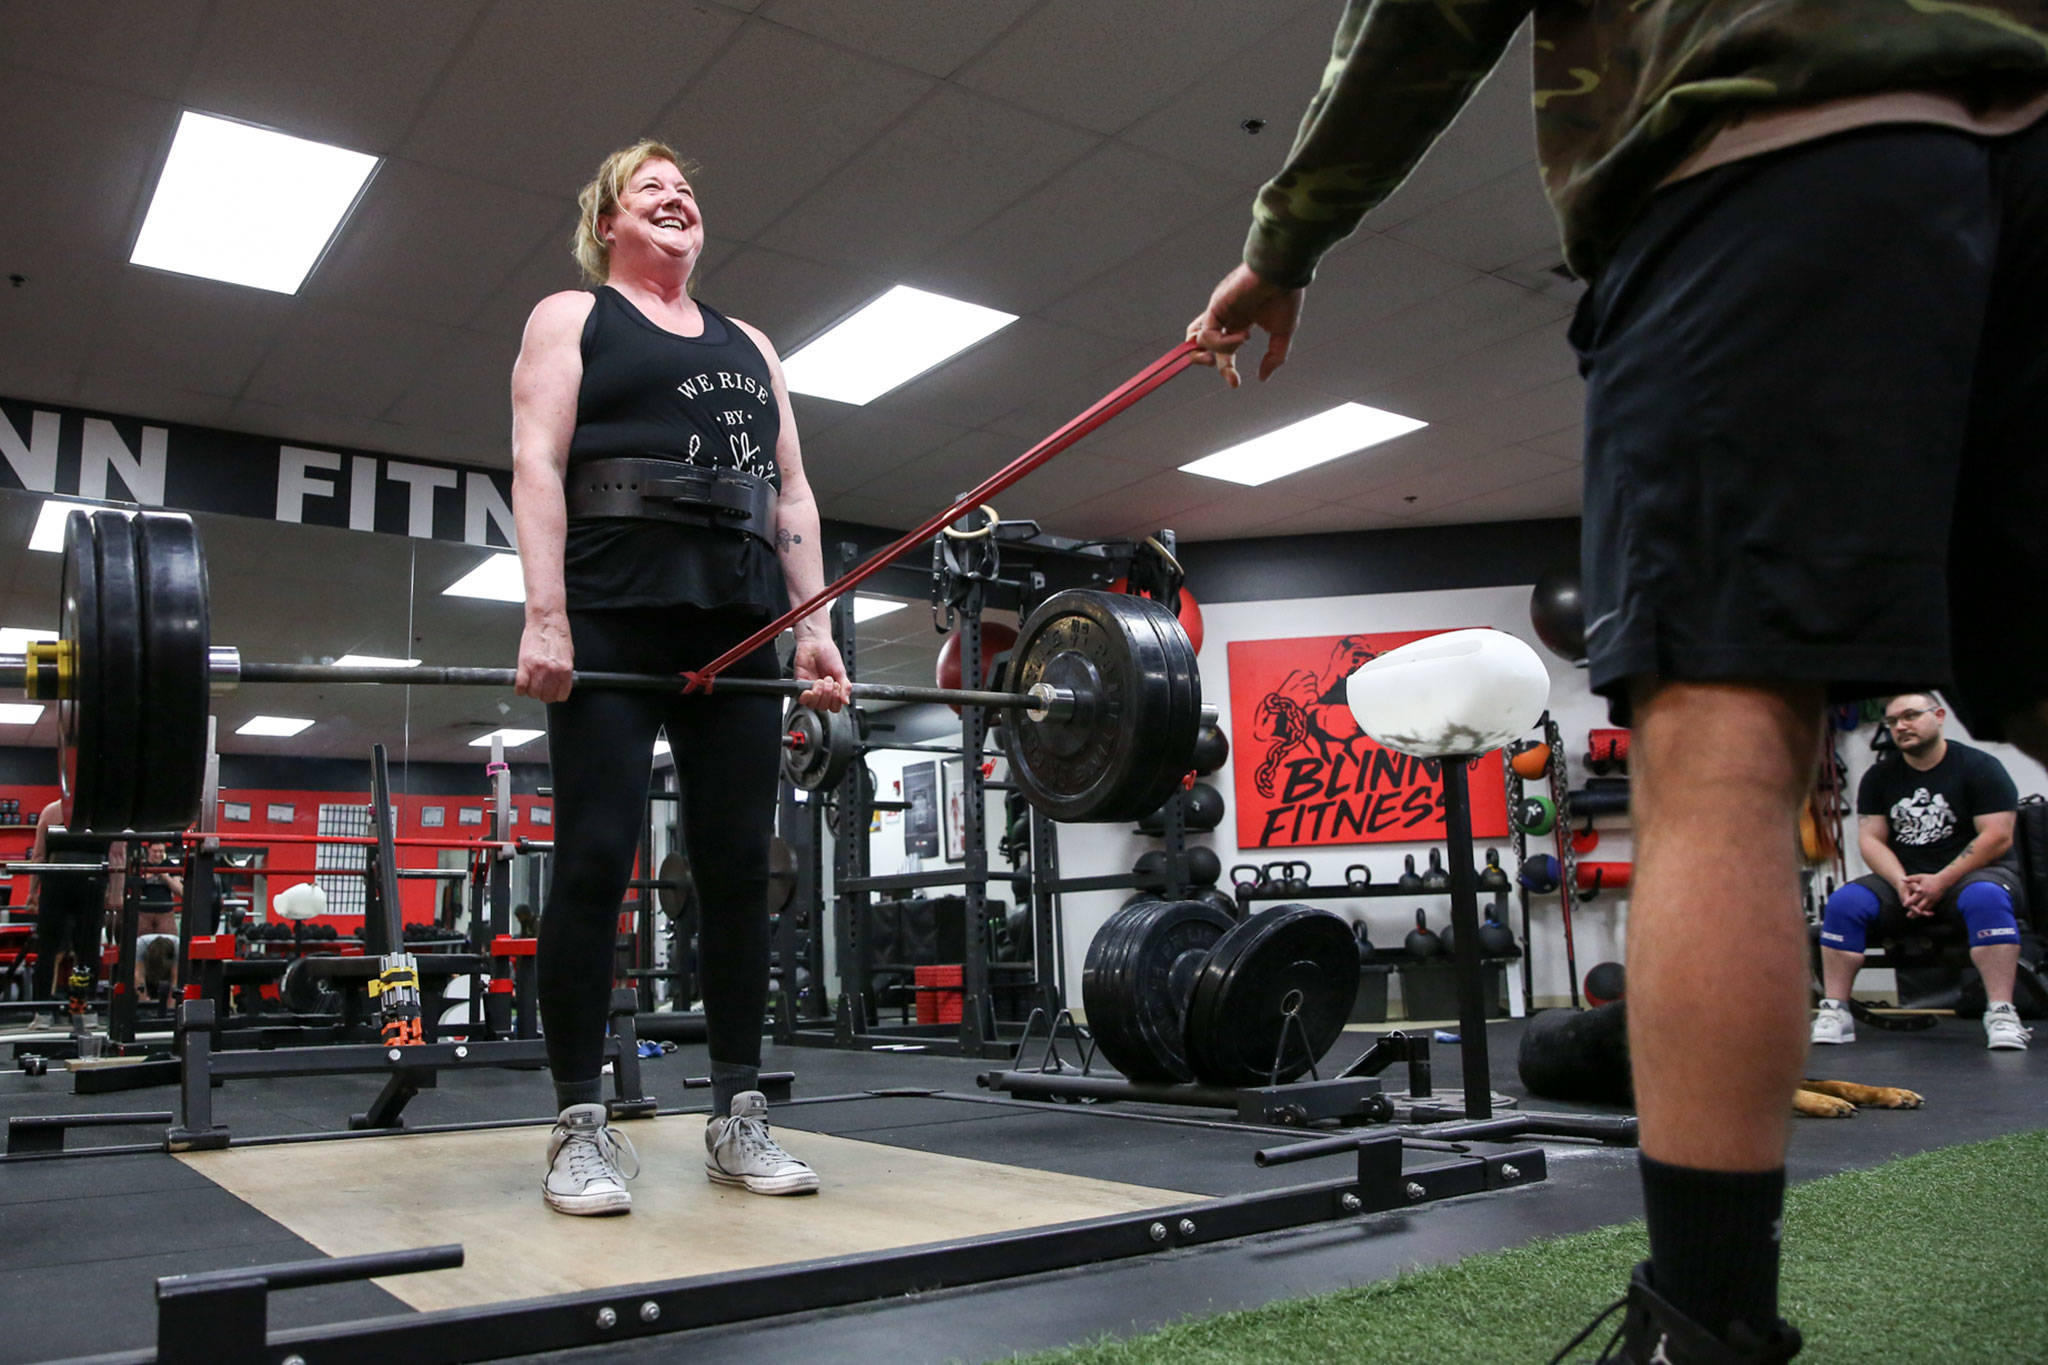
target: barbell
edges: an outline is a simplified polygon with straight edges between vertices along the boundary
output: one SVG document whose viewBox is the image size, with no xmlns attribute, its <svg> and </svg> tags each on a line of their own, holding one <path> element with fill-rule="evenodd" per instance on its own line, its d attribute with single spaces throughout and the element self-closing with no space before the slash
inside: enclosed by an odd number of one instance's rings
<svg viewBox="0 0 2048 1365">
<path fill-rule="evenodd" d="M 22 656 L 0 656 L 0 682 L 58 706 L 59 783 L 70 804 L 70 828 L 101 832 L 183 829 L 199 814 L 210 694 L 244 683 L 512 687 L 516 674 L 509 668 L 353 666 L 251 662 L 211 641 L 207 576 L 196 526 L 183 513 L 76 510 L 67 517 L 61 574 L 59 639 L 31 644 Z M 1059 821 L 1128 821 L 1159 807 L 1192 769 L 1202 714 L 1199 674 L 1192 646 L 1170 611 L 1144 598 L 1079 589 L 1050 596 L 1026 619 L 1008 669 L 1009 691 L 855 683 L 851 693 L 858 700 L 936 702 L 1001 709 L 1013 779 L 1031 804 Z M 574 686 L 684 692 L 694 686 L 686 675 L 577 672 Z M 695 682 L 697 690 L 796 697 L 812 685 L 798 680 L 717 677 Z"/>
</svg>

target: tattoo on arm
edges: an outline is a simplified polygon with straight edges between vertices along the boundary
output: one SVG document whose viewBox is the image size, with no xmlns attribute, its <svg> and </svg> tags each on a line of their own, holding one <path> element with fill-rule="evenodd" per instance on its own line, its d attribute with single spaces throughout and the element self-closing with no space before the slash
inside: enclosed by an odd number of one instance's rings
<svg viewBox="0 0 2048 1365">
<path fill-rule="evenodd" d="M 777 545 L 780 550 L 787 550 L 794 544 L 801 544 L 802 537 L 786 529 L 777 529 Z"/>
</svg>

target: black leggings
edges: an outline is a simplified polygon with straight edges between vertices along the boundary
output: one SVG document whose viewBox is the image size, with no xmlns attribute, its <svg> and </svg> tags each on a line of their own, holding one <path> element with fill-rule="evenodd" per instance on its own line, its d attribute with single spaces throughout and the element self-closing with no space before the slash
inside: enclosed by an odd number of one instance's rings
<svg viewBox="0 0 2048 1365">
<path fill-rule="evenodd" d="M 601 1075 L 618 918 L 645 814 L 654 739 L 665 730 L 679 776 L 685 838 L 700 902 L 699 956 L 711 1060 L 728 1065 L 758 1066 L 768 990 L 769 949 L 766 892 L 780 758 L 782 701 L 779 697 L 616 691 L 578 687 L 566 701 L 547 706 L 555 817 L 552 879 L 541 922 L 537 959 L 537 992 L 552 1075 L 558 1085 L 588 1084 Z M 758 626 L 759 618 L 737 612 L 670 607 L 572 611 L 569 615 L 577 670 L 669 673 L 701 666 Z M 772 643 L 728 669 L 728 677 L 774 677 L 779 669 Z"/>
<path fill-rule="evenodd" d="M 104 880 L 96 876 L 69 874 L 72 885 L 58 892 L 53 877 L 39 899 L 34 939 L 36 952 L 30 998 L 41 1000 L 54 999 L 65 983 L 53 980 L 58 958 L 67 950 L 98 975 Z"/>
</svg>

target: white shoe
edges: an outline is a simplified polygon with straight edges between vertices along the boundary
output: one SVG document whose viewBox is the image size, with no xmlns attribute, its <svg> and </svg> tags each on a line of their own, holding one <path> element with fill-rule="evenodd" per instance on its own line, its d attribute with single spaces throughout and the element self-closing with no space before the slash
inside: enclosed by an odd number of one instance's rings
<svg viewBox="0 0 2048 1365">
<path fill-rule="evenodd" d="M 1813 1020 L 1810 1042 L 1816 1045 L 1852 1044 L 1856 1038 L 1853 1016 L 1845 1003 L 1824 998 L 1820 1003 Z"/>
<path fill-rule="evenodd" d="M 787 1195 L 813 1193 L 819 1188 L 819 1179 L 812 1169 L 783 1150 L 771 1136 L 765 1117 L 767 1107 L 763 1092 L 747 1091 L 734 1096 L 729 1118 L 710 1120 L 705 1130 L 707 1177 L 715 1183 L 742 1186 L 754 1194 Z"/>
<path fill-rule="evenodd" d="M 2023 1026 L 2014 1006 L 2009 1003 L 1993 1004 L 1983 1015 L 1983 1024 L 1987 1037 L 1987 1050 L 2027 1050 L 2032 1030 Z"/>
<path fill-rule="evenodd" d="M 549 1170 L 543 1186 L 546 1203 L 561 1213 L 584 1216 L 630 1213 L 631 1199 L 624 1182 L 639 1173 L 639 1163 L 631 1142 L 608 1125 L 606 1107 L 600 1103 L 574 1105 L 562 1111 L 549 1140 Z M 622 1172 L 621 1155 L 632 1162 L 632 1172 Z"/>
</svg>

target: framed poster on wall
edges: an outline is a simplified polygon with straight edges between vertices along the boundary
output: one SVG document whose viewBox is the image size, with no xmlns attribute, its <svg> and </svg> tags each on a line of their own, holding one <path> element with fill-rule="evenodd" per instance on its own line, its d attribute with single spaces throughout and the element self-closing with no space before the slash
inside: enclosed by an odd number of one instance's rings
<svg viewBox="0 0 2048 1365">
<path fill-rule="evenodd" d="M 941 829 L 944 860 L 949 863 L 965 863 L 964 776 L 963 759 L 941 760 L 939 769 L 942 818 Z"/>
<path fill-rule="evenodd" d="M 905 803 L 904 842 L 906 855 L 931 857 L 939 855 L 939 806 L 935 763 L 927 761 L 906 765 L 902 771 L 902 789 Z"/>
<path fill-rule="evenodd" d="M 1415 630 L 1237 642 L 1228 644 L 1237 838 L 1240 849 L 1441 840 L 1445 833 L 1440 765 L 1382 748 L 1362 732 L 1346 700 L 1346 681 L 1360 666 L 1388 650 L 1442 631 Z M 1473 835 L 1480 839 L 1508 834 L 1502 753 L 1496 750 L 1478 760 L 1470 774 Z"/>
</svg>

